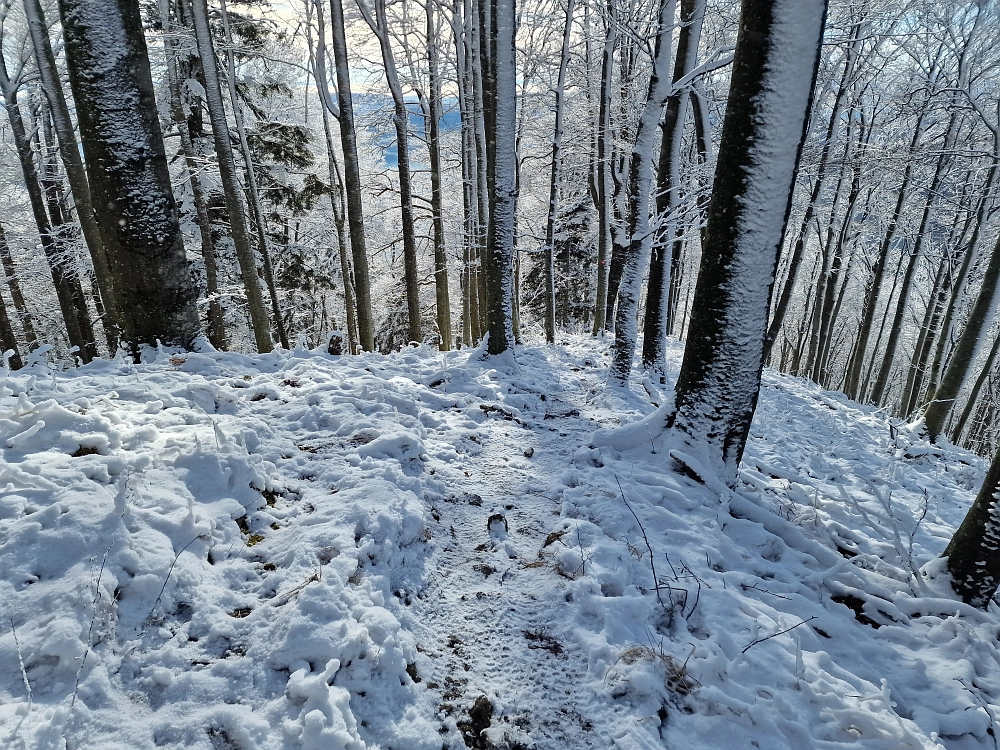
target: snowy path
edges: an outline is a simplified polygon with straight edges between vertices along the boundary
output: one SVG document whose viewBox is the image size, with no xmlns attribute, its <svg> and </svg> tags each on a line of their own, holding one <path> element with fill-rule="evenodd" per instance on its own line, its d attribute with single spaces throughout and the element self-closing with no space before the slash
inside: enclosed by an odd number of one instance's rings
<svg viewBox="0 0 1000 750">
<path fill-rule="evenodd" d="M 433 543 L 429 584 L 414 605 L 418 648 L 423 652 L 416 665 L 444 711 L 466 736 L 471 746 L 482 747 L 473 737 L 484 721 L 477 710 L 470 719 L 469 709 L 480 695 L 487 695 L 497 709 L 487 734 L 498 748 L 613 748 L 613 736 L 621 733 L 617 713 L 609 713 L 584 686 L 588 679 L 587 658 L 563 631 L 571 617 L 566 578 L 552 562 L 553 549 L 577 544 L 573 538 L 548 538 L 558 521 L 560 504 L 546 495 L 546 483 L 538 478 L 557 478 L 570 463 L 575 450 L 588 442 L 596 424 L 580 416 L 585 390 L 574 376 L 570 385 L 548 381 L 543 420 L 525 423 L 494 414 L 481 454 L 464 466 L 453 467 L 443 479 L 452 490 L 431 506 Z M 599 374 L 593 369 L 581 376 L 597 382 Z"/>
</svg>

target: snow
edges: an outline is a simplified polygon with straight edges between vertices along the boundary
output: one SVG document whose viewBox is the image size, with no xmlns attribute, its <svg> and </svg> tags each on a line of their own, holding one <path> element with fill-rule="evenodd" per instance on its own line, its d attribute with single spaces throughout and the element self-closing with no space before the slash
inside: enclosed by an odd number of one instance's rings
<svg viewBox="0 0 1000 750">
<path fill-rule="evenodd" d="M 0 746 L 15 748 L 459 748 L 469 746 L 509 748 L 990 748 L 1000 697 L 997 608 L 972 610 L 950 593 L 938 556 L 973 499 L 986 469 L 981 459 L 951 446 L 930 446 L 908 426 L 807 382 L 768 371 L 736 491 L 706 472 L 704 484 L 676 471 L 667 437 L 642 427 L 662 414 L 643 395 L 605 386 L 609 357 L 603 340 L 576 337 L 563 347 L 518 348 L 511 356 L 483 359 L 480 349 L 444 353 L 422 346 L 388 356 L 337 357 L 304 349 L 260 355 L 152 352 L 147 362 L 102 361 L 60 372 L 40 361 L 0 379 Z M 673 379 L 681 353 L 675 344 L 667 352 Z"/>
</svg>

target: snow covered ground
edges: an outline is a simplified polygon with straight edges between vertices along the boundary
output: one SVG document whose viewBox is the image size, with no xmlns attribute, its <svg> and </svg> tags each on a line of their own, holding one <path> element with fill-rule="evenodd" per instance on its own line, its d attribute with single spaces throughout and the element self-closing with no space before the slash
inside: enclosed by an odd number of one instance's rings
<svg viewBox="0 0 1000 750">
<path fill-rule="evenodd" d="M 161 353 L 147 365 L 100 361 L 74 371 L 56 372 L 39 362 L 0 381 L 0 748 L 294 748 L 412 750 L 447 748 L 885 748 L 996 748 L 995 717 L 1000 708 L 999 608 L 983 613 L 964 606 L 940 582 L 937 558 L 979 487 L 985 462 L 958 449 L 930 447 L 910 429 L 811 384 L 768 372 L 737 493 L 679 474 L 655 428 L 657 392 L 636 382 L 633 394 L 605 390 L 605 344 L 583 337 L 559 346 L 520 349 L 515 357 L 480 361 L 473 352 L 410 348 L 396 355 L 341 358 L 306 350 L 262 355 Z"/>
</svg>

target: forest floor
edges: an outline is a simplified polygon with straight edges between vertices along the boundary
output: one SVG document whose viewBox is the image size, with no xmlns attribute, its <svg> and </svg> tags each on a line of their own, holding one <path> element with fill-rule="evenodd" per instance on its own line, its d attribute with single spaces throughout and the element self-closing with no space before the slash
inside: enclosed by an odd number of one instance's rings
<svg viewBox="0 0 1000 750">
<path fill-rule="evenodd" d="M 474 350 L 444 353 L 420 346 L 389 356 L 334 357 L 303 349 L 263 356 L 158 353 L 145 365 L 106 361 L 58 372 L 41 361 L 0 381 L 0 746 L 15 748 L 396 749 L 709 748 L 996 748 L 1000 705 L 1000 607 L 973 611 L 950 594 L 937 559 L 979 487 L 985 462 L 957 448 L 930 446 L 915 429 L 807 382 L 767 372 L 737 492 L 677 473 L 657 405 L 668 396 L 646 381 L 625 392 L 606 388 L 606 343 L 583 337 L 483 361 Z"/>
</svg>

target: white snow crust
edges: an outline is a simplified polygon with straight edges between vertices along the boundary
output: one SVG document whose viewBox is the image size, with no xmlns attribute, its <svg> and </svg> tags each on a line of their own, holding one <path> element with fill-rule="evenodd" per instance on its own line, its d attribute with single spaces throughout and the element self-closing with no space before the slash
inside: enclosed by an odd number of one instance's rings
<svg viewBox="0 0 1000 750">
<path fill-rule="evenodd" d="M 662 417 L 648 399 L 605 384 L 609 360 L 604 342 L 583 337 L 563 346 L 518 349 L 513 356 L 483 360 L 480 350 L 442 353 L 424 346 L 389 356 L 334 357 L 305 349 L 261 355 L 153 352 L 143 365 L 108 360 L 60 373 L 39 360 L 0 381 L 0 748 L 329 748 L 414 750 L 465 747 L 470 731 L 499 748 L 886 748 L 992 748 L 1000 694 L 997 606 L 984 613 L 965 606 L 949 591 L 937 558 L 979 488 L 985 462 L 957 448 L 929 446 L 911 428 L 807 382 L 767 372 L 737 491 L 730 491 L 703 468 L 701 483 L 676 471 L 669 441 L 641 420 Z M 483 695 L 494 710 L 489 728 L 469 727 L 469 709 Z M 676 371 L 680 351 L 673 347 L 667 362 Z"/>
</svg>

